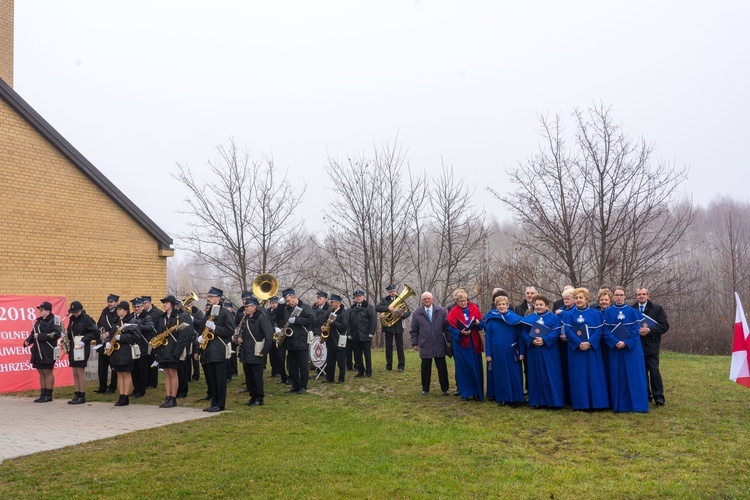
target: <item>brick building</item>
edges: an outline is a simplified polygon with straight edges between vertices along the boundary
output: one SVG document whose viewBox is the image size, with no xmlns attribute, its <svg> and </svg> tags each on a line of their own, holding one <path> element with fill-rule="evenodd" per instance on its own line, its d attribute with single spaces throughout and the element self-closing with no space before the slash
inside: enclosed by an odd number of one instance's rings
<svg viewBox="0 0 750 500">
<path fill-rule="evenodd" d="M 108 293 L 115 293 L 128 300 L 137 295 L 149 294 L 157 298 L 163 297 L 167 288 L 167 258 L 173 255 L 171 238 L 148 217 L 13 90 L 13 0 L 0 0 L 0 210 L 0 294 L 39 295 L 64 295 L 69 301 L 80 300 L 94 317 L 105 306 Z"/>
</svg>

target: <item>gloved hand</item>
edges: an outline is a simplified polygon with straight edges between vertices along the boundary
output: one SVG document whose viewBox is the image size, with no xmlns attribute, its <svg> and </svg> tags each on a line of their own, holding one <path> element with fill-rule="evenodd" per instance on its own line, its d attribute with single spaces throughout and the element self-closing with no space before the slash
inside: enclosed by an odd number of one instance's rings
<svg viewBox="0 0 750 500">
<path fill-rule="evenodd" d="M 275 327 L 275 333 L 277 333 L 281 332 L 281 329 L 279 327 Z"/>
<path fill-rule="evenodd" d="M 205 326 L 212 330 L 215 330 L 215 326 L 216 326 L 214 322 L 212 321 L 207 321 Z"/>
<path fill-rule="evenodd" d="M 120 340 L 120 336 L 119 334 L 115 336 L 115 340 L 119 341 Z"/>
<path fill-rule="evenodd" d="M 296 317 L 293 317 L 293 316 L 289 318 L 289 322 L 290 324 L 294 324 L 296 319 Z"/>
<path fill-rule="evenodd" d="M 203 343 L 204 339 L 205 338 L 201 335 L 199 335 L 197 339 L 197 341 L 199 344 Z"/>
<path fill-rule="evenodd" d="M 77 343 L 75 347 L 81 349 L 79 348 L 84 348 L 84 343 L 82 342 L 78 342 L 80 343 Z"/>
<path fill-rule="evenodd" d="M 111 347 L 111 345 L 108 341 L 105 345 L 105 349 L 109 350 Z"/>
</svg>

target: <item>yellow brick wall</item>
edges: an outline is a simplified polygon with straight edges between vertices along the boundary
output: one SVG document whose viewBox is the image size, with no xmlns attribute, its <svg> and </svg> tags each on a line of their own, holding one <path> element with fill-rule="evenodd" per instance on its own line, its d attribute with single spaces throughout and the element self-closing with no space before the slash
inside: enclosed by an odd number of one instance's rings
<svg viewBox="0 0 750 500">
<path fill-rule="evenodd" d="M 96 316 L 106 304 L 108 293 L 117 293 L 124 301 L 144 294 L 153 296 L 156 306 L 166 292 L 166 258 L 158 256 L 158 242 L 4 102 L 0 99 L 0 294 L 45 295 L 63 295 L 69 301 L 80 300 L 89 313 Z"/>
<path fill-rule="evenodd" d="M 14 46 L 14 0 L 0 0 L 0 76 L 9 86 L 13 87 L 13 68 Z"/>
</svg>

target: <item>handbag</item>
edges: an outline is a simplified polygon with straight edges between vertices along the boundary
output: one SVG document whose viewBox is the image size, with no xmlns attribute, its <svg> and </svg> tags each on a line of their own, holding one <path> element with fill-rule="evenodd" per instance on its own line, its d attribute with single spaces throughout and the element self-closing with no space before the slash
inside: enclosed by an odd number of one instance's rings
<svg viewBox="0 0 750 500">
<path fill-rule="evenodd" d="M 136 344 L 132 344 L 131 347 L 131 355 L 133 360 L 135 360 L 140 359 L 141 355 L 141 351 L 139 346 Z"/>
</svg>

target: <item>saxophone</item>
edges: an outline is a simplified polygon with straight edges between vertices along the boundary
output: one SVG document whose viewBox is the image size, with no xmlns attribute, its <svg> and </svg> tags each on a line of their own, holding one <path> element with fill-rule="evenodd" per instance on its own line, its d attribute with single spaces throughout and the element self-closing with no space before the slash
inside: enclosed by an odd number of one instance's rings
<svg viewBox="0 0 750 500">
<path fill-rule="evenodd" d="M 120 344 L 116 337 L 121 333 L 138 327 L 136 324 L 126 323 L 128 324 L 121 325 L 113 334 L 109 340 L 110 345 L 110 349 L 105 349 L 104 354 L 110 356 L 116 351 L 120 349 Z"/>
<path fill-rule="evenodd" d="M 201 350 L 205 351 L 209 342 L 214 339 L 215 336 L 213 331 L 207 326 L 205 326 L 201 334 L 203 337 L 203 341 L 199 346 Z M 212 314 L 207 318 L 206 323 L 213 321 L 218 312 L 216 312 L 214 308 L 221 307 L 217 305 L 213 305 L 211 310 Z"/>
<path fill-rule="evenodd" d="M 152 349 L 155 349 L 159 347 L 168 345 L 168 337 L 176 331 L 181 331 L 189 325 L 186 323 L 180 323 L 178 317 L 177 322 L 174 326 L 170 327 L 163 332 L 153 337 L 149 342 Z"/>
<path fill-rule="evenodd" d="M 282 329 L 273 334 L 273 338 L 276 344 L 277 348 L 281 347 L 287 337 L 291 337 L 293 334 L 293 330 L 290 326 L 290 322 L 288 320 L 286 324 Z M 290 315 L 290 317 L 298 317 L 302 311 L 302 307 L 296 306 Z"/>
<path fill-rule="evenodd" d="M 337 317 L 336 313 L 331 313 L 325 325 L 321 326 L 320 343 L 324 343 L 330 335 L 330 325 Z"/>
<path fill-rule="evenodd" d="M 54 320 L 59 322 L 61 329 L 61 337 L 58 343 L 63 353 L 67 354 L 71 352 L 70 343 L 65 325 L 64 320 L 61 320 L 57 315 Z M 67 314 L 66 318 L 70 318 L 71 314 Z"/>
</svg>

